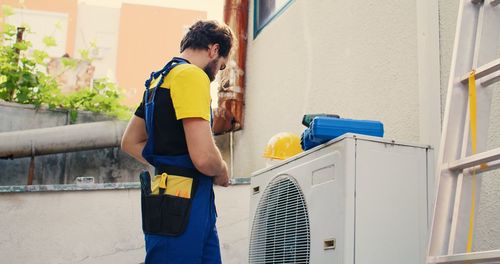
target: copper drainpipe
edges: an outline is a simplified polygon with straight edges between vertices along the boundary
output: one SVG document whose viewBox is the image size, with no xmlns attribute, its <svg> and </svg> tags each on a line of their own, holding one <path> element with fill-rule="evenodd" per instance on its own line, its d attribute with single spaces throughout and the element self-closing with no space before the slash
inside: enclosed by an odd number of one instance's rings
<svg viewBox="0 0 500 264">
<path fill-rule="evenodd" d="M 226 0 L 224 7 L 224 21 L 234 32 L 236 39 L 236 48 L 232 53 L 228 64 L 225 70 L 221 72 L 218 91 L 218 108 L 214 109 L 214 115 L 213 130 L 216 135 L 243 129 L 244 117 L 243 113 L 244 103 L 246 51 L 247 44 L 248 10 L 248 0 Z"/>
</svg>

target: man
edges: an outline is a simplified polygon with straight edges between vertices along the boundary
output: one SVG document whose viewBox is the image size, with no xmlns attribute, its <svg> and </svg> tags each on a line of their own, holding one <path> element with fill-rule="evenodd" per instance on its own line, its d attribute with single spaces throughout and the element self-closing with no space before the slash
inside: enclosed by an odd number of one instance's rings
<svg viewBox="0 0 500 264">
<path fill-rule="evenodd" d="M 169 191 L 170 186 L 185 186 L 184 183 L 189 182 L 190 186 L 168 195 L 147 195 L 142 197 L 143 229 L 145 233 L 146 253 L 146 263 L 221 263 L 219 243 L 215 225 L 216 217 L 213 189 L 213 184 L 227 187 L 229 183 L 227 166 L 214 142 L 211 130 L 210 85 L 218 71 L 225 69 L 234 38 L 230 28 L 215 21 L 199 21 L 192 25 L 180 44 L 181 55 L 173 59 L 160 71 L 153 74 L 146 83 L 147 87 L 143 101 L 136 111 L 123 135 L 121 146 L 124 151 L 143 163 L 155 165 L 155 175 L 162 174 L 166 177 L 163 184 L 160 180 L 160 194 Z M 182 180 L 173 182 L 177 178 Z"/>
</svg>

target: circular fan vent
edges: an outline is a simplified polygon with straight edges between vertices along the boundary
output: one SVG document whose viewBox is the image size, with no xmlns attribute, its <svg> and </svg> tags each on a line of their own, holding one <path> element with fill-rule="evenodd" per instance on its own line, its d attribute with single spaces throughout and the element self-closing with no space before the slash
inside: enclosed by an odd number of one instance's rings
<svg viewBox="0 0 500 264">
<path fill-rule="evenodd" d="M 258 205 L 253 222 L 250 240 L 249 261 L 250 264 L 286 263 L 309 263 L 310 251 L 310 231 L 308 213 L 302 192 L 294 179 L 288 176 L 279 176 L 271 181 L 263 193 Z"/>
</svg>

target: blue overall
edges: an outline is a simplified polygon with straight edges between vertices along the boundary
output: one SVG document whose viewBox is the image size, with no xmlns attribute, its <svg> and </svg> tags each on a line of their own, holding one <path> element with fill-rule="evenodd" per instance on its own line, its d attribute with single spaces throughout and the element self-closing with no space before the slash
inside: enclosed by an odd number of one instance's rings
<svg viewBox="0 0 500 264">
<path fill-rule="evenodd" d="M 178 236 L 169 236 L 145 234 L 146 264 L 175 263 L 191 264 L 204 263 L 221 263 L 220 249 L 216 226 L 216 209 L 215 207 L 212 178 L 201 174 L 196 177 L 198 185 L 192 201 L 190 216 L 185 232 Z M 164 78 L 174 66 L 188 62 L 178 58 L 174 58 L 161 70 L 151 74 L 151 78 L 146 83 L 146 91 L 144 99 L 146 129 L 148 133 L 148 139 L 142 154 L 145 159 L 151 164 L 156 167 L 163 166 L 176 166 L 191 169 L 195 168 L 188 154 L 176 156 L 163 156 L 154 154 L 154 143 L 155 139 L 154 130 L 154 99 L 156 90 L 160 88 Z M 152 81 L 157 78 L 161 78 L 156 86 L 150 91 L 149 87 Z"/>
</svg>

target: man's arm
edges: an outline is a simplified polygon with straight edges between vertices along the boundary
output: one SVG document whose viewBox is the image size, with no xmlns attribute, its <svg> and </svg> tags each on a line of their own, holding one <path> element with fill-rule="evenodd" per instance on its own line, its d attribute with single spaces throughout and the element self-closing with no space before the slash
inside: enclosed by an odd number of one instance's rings
<svg viewBox="0 0 500 264">
<path fill-rule="evenodd" d="M 147 141 L 147 134 L 144 119 L 141 118 L 134 115 L 131 119 L 123 135 L 121 143 L 121 149 L 133 157 L 137 160 L 144 164 L 149 165 L 149 164 L 142 156 L 142 152 L 145 145 Z"/>
<path fill-rule="evenodd" d="M 229 180 L 227 166 L 214 142 L 209 122 L 201 118 L 182 118 L 189 155 L 195 166 L 200 172 L 208 176 L 213 176 L 215 185 L 228 186 Z"/>
</svg>

